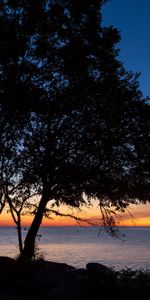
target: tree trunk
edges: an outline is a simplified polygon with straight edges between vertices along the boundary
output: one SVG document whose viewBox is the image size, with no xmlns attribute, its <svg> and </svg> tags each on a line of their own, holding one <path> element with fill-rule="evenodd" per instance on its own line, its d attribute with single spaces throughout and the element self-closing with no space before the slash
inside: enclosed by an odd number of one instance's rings
<svg viewBox="0 0 150 300">
<path fill-rule="evenodd" d="M 30 260 L 34 257 L 35 253 L 35 242 L 38 231 L 42 221 L 43 216 L 47 203 L 49 199 L 48 194 L 44 193 L 43 192 L 43 196 L 42 196 L 40 201 L 39 206 L 36 213 L 32 223 L 30 227 L 24 242 L 24 247 L 20 258 L 23 259 Z"/>
<path fill-rule="evenodd" d="M 20 256 L 22 253 L 23 247 L 22 240 L 21 225 L 20 215 L 18 214 L 17 230 L 18 234 L 18 240 L 19 244 Z"/>
</svg>

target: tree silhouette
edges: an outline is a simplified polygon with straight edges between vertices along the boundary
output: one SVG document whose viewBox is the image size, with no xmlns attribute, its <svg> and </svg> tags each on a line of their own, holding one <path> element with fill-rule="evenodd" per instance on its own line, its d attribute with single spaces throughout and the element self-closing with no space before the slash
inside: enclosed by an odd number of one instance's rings
<svg viewBox="0 0 150 300">
<path fill-rule="evenodd" d="M 22 164 L 21 174 L 24 184 L 41 196 L 35 211 L 35 216 L 25 239 L 22 257 L 33 258 L 35 239 L 48 203 L 52 203 L 51 212 L 54 203 L 58 206 L 65 204 L 74 207 L 80 207 L 86 203 L 85 196 L 89 202 L 98 198 L 104 225 L 109 226 L 114 223 L 110 213 L 113 206 L 117 210 L 123 210 L 131 203 L 145 203 L 150 200 L 149 179 L 149 151 L 150 147 L 149 126 L 149 106 L 139 90 L 138 75 L 125 70 L 118 58 L 118 50 L 116 46 L 120 39 L 119 31 L 112 27 L 102 27 L 100 8 L 105 1 L 94 0 L 78 1 L 67 1 L 29 1 L 20 1 L 20 5 L 15 1 L 3 1 L 1 17 L 2 24 L 6 26 L 7 38 L 9 42 L 5 43 L 6 34 L 2 40 L 1 45 L 9 49 L 3 53 L 2 68 L 2 105 L 4 111 L 12 116 L 17 115 L 21 121 L 22 135 L 19 139 L 22 143 L 21 150 Z M 12 59 L 12 45 L 16 44 L 17 36 L 19 40 L 17 54 L 14 46 L 15 58 Z M 12 27 L 14 23 L 14 38 L 10 38 Z M 21 70 L 18 80 L 18 65 Z"/>
</svg>

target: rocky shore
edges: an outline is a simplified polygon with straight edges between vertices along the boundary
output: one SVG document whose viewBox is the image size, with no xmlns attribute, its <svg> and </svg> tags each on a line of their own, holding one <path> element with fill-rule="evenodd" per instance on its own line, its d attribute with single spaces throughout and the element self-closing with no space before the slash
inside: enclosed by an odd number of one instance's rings
<svg viewBox="0 0 150 300">
<path fill-rule="evenodd" d="M 87 263 L 86 268 L 77 269 L 64 263 L 60 263 L 41 260 L 36 260 L 32 262 L 26 262 L 22 263 L 11 258 L 7 257 L 0 257 L 0 300 L 35 300 L 33 299 L 42 300 L 101 300 L 114 299 L 118 300 L 133 299 L 149 299 L 150 295 L 150 273 L 147 271 L 136 271 L 128 269 L 116 271 L 98 263 Z"/>
</svg>

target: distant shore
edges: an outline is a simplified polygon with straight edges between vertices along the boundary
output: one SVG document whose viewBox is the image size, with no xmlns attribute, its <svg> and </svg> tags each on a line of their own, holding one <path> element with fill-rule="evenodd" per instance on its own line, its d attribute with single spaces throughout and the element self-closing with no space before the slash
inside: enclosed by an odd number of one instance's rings
<svg viewBox="0 0 150 300">
<path fill-rule="evenodd" d="M 116 300 L 135 299 L 143 299 L 143 295 L 148 297 L 150 294 L 150 271 L 147 270 L 143 271 L 128 269 L 117 271 L 101 264 L 95 263 L 88 263 L 85 268 L 79 268 L 77 269 L 65 263 L 60 263 L 42 260 L 37 260 L 30 262 L 21 262 L 9 257 L 0 257 L 0 300 L 25 300 L 29 299 L 50 300 L 107 300 L 113 298 Z"/>
</svg>

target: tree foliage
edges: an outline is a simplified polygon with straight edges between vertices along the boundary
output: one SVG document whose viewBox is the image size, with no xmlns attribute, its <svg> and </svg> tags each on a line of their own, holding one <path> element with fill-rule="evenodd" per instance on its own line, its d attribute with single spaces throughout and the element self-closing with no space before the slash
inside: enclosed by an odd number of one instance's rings
<svg viewBox="0 0 150 300">
<path fill-rule="evenodd" d="M 9 191 L 9 196 L 11 200 L 19 201 L 22 210 L 22 203 L 31 209 L 28 201 L 34 193 L 42 196 L 35 211 L 35 217 L 26 237 L 22 256 L 33 257 L 35 238 L 48 202 L 57 205 L 66 204 L 73 207 L 79 207 L 98 198 L 105 226 L 109 226 L 114 223 L 108 211 L 113 207 L 118 210 L 123 210 L 131 203 L 145 203 L 150 200 L 149 153 L 150 147 L 149 124 L 149 117 L 150 109 L 139 88 L 138 75 L 131 72 L 127 72 L 117 56 L 119 52 L 116 45 L 120 40 L 120 35 L 117 29 L 110 27 L 101 27 L 101 6 L 105 1 L 96 1 L 92 0 L 82 1 L 9 1 L 2 1 L 0 13 L 0 22 L 4 30 L 2 34 L 0 50 L 1 58 L 1 95 L 0 112 L 4 119 L 1 136 L 1 160 L 6 163 L 1 169 L 1 184 L 2 188 L 1 207 L 7 202 L 6 195 L 3 188 L 3 179 L 10 168 L 11 170 L 9 180 L 16 188 L 14 194 Z M 5 134 L 7 142 L 7 147 L 5 145 Z M 7 148 L 11 152 L 7 155 Z M 9 185 L 7 180 L 5 186 Z"/>
</svg>

